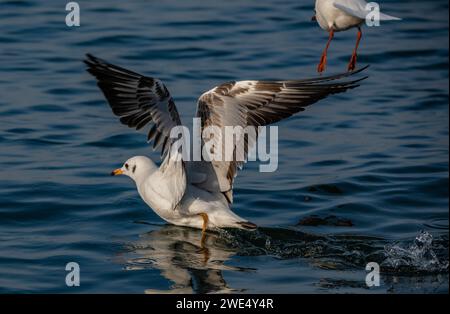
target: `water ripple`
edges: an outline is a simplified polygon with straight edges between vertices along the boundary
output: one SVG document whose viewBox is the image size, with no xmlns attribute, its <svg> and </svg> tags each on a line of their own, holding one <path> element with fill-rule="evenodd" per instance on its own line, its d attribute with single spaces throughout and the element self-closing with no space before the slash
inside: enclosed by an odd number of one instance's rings
<svg viewBox="0 0 450 314">
<path fill-rule="evenodd" d="M 160 163 L 159 155 L 145 143 L 145 132 L 137 133 L 119 124 L 81 61 L 87 51 L 125 67 L 165 80 L 184 122 L 190 124 L 198 96 L 215 85 L 230 80 L 259 79 L 297 79 L 316 75 L 315 69 L 328 35 L 310 21 L 314 4 L 290 0 L 275 3 L 269 0 L 237 2 L 202 1 L 126 2 L 82 2 L 82 26 L 68 29 L 64 22 L 64 9 L 59 1 L 22 1 L 3 1 L 0 17 L 4 23 L 0 37 L 2 48 L 0 119 L 1 166 L 0 189 L 0 292 L 72 292 L 61 285 L 61 270 L 68 261 L 79 261 L 86 276 L 79 292 L 307 292 L 393 292 L 448 292 L 448 150 L 448 2 L 443 0 L 411 4 L 405 0 L 385 2 L 386 11 L 404 18 L 400 23 L 385 23 L 379 28 L 365 28 L 359 52 L 359 64 L 370 64 L 369 79 L 352 92 L 327 98 L 279 124 L 279 166 L 275 173 L 259 173 L 255 162 L 249 162 L 236 179 L 233 209 L 261 227 L 255 234 L 228 230 L 209 234 L 204 248 L 199 243 L 200 231 L 165 225 L 140 199 L 132 182 L 126 178 L 109 177 L 109 173 L 133 155 L 147 155 Z M 340 32 L 330 47 L 328 73 L 344 72 L 355 41 L 355 31 Z M 382 265 L 382 285 L 376 290 L 365 287 L 365 264 L 374 260 Z"/>
</svg>

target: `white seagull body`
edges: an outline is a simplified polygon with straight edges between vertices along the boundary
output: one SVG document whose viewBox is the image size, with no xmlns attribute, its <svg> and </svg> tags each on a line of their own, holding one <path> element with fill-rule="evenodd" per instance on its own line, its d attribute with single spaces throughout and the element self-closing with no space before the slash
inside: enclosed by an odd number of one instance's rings
<svg viewBox="0 0 450 314">
<path fill-rule="evenodd" d="M 161 147 L 163 161 L 159 168 L 148 157 L 138 156 L 128 159 L 122 167 L 113 171 L 113 175 L 124 174 L 133 179 L 142 198 L 160 217 L 171 224 L 205 229 L 214 229 L 227 227 L 249 229 L 255 229 L 256 225 L 236 215 L 230 208 L 233 201 L 233 181 L 242 162 L 232 161 L 180 161 L 180 151 L 171 149 L 174 140 L 170 136 L 171 128 L 182 125 L 175 104 L 168 90 L 160 80 L 142 75 L 108 63 L 91 55 L 87 55 L 88 72 L 95 76 L 114 113 L 119 116 L 122 123 L 134 128 L 139 129 L 148 124 L 153 125 L 148 134 L 148 141 L 153 140 L 153 149 Z M 197 105 L 197 117 L 201 118 L 202 127 L 215 125 L 222 129 L 226 126 L 261 126 L 276 122 L 303 110 L 307 106 L 334 93 L 339 93 L 357 87 L 360 80 L 341 80 L 361 71 L 314 79 L 283 81 L 245 81 L 224 83 L 203 94 L 199 99 Z"/>
<path fill-rule="evenodd" d="M 356 45 L 348 66 L 348 71 L 352 71 L 356 68 L 357 50 L 362 35 L 361 28 L 362 23 L 366 20 L 366 17 L 370 12 L 367 7 L 368 3 L 364 0 L 316 0 L 315 5 L 315 11 L 316 13 L 313 19 L 315 19 L 321 28 L 329 33 L 329 39 L 317 69 L 319 73 L 324 72 L 326 65 L 326 58 L 329 45 L 334 35 L 334 32 L 344 31 L 354 27 L 358 28 Z M 385 21 L 388 20 L 401 20 L 399 18 L 379 12 L 379 20 Z"/>
</svg>

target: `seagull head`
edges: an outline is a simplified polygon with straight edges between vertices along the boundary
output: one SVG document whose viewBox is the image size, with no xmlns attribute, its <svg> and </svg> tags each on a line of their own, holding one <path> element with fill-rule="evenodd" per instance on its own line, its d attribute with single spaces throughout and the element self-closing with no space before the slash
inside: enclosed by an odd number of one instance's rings
<svg viewBox="0 0 450 314">
<path fill-rule="evenodd" d="M 157 169 L 157 167 L 152 160 L 144 156 L 136 156 L 129 159 L 124 163 L 122 167 L 114 170 L 111 173 L 112 176 L 123 175 L 129 176 L 131 178 L 135 181 L 139 180 L 144 179 Z"/>
</svg>

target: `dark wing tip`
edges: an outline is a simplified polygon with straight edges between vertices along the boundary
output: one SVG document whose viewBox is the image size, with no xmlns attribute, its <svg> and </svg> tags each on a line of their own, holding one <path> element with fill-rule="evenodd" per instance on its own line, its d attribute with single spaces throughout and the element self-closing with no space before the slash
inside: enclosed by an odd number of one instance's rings
<svg viewBox="0 0 450 314">
<path fill-rule="evenodd" d="M 296 83 L 307 84 L 313 84 L 325 82 L 333 81 L 349 77 L 357 74 L 362 72 L 371 66 L 369 65 L 364 66 L 364 67 L 350 71 L 345 72 L 327 76 L 317 76 L 314 78 L 298 80 L 292 80 L 298 82 Z"/>
<path fill-rule="evenodd" d="M 83 60 L 83 61 L 87 66 L 88 68 L 85 70 L 95 76 L 96 69 L 102 68 L 106 65 L 104 61 L 88 53 L 86 55 L 86 59 Z"/>
<path fill-rule="evenodd" d="M 86 58 L 82 61 L 89 66 L 95 64 L 93 63 L 98 63 L 97 58 L 92 55 L 88 53 L 86 54 Z"/>
<path fill-rule="evenodd" d="M 353 76 L 360 73 L 364 71 L 370 67 L 370 65 L 369 65 L 364 66 L 364 67 L 343 73 L 338 74 L 329 76 L 327 77 L 317 78 L 319 79 L 317 80 L 328 81 L 345 78 L 348 77 Z M 367 75 L 363 79 L 359 79 L 361 80 L 365 79 L 369 76 Z"/>
<path fill-rule="evenodd" d="M 353 81 L 353 83 L 357 83 L 365 80 L 370 77 L 368 76 L 370 75 L 367 75 L 363 77 Z"/>
<path fill-rule="evenodd" d="M 354 70 L 349 72 L 349 75 L 353 75 L 361 72 L 365 70 L 370 67 L 370 64 L 367 65 L 361 68 L 357 69 Z"/>
<path fill-rule="evenodd" d="M 93 63 L 104 63 L 104 60 L 100 59 L 89 53 L 86 53 L 86 59 L 84 60 L 85 64 L 86 62 Z"/>
</svg>

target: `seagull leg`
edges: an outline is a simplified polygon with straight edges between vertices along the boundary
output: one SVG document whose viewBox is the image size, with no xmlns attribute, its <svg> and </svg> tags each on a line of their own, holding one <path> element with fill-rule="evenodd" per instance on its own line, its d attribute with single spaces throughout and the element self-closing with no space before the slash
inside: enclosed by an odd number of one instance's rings
<svg viewBox="0 0 450 314">
<path fill-rule="evenodd" d="M 203 247 L 206 237 L 206 235 L 207 225 L 209 221 L 209 217 L 208 216 L 206 213 L 201 213 L 199 214 L 203 219 L 202 232 L 201 243 L 202 247 Z"/>
<path fill-rule="evenodd" d="M 348 65 L 348 71 L 352 71 L 354 70 L 356 66 L 357 56 L 357 50 L 362 36 L 362 32 L 360 27 L 358 27 L 358 30 L 356 44 L 351 57 L 350 61 Z"/>
<path fill-rule="evenodd" d="M 327 51 L 332 40 L 334 36 L 334 31 L 332 28 L 329 33 L 329 38 L 327 42 L 326 46 L 322 54 L 320 62 L 317 68 L 317 70 L 320 74 L 321 73 L 325 70 L 327 61 Z"/>
</svg>

